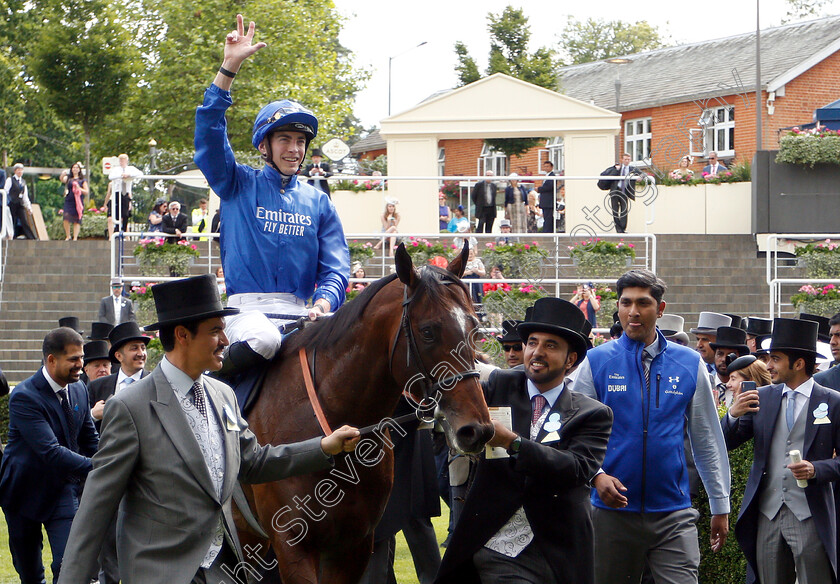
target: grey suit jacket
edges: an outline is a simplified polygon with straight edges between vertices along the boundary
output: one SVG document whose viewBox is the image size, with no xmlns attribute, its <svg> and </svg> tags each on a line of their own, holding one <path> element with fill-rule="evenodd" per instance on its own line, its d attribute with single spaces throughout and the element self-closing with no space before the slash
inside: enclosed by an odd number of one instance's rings
<svg viewBox="0 0 840 584">
<path fill-rule="evenodd" d="M 219 518 L 223 517 L 227 538 L 241 560 L 242 556 L 231 513 L 230 501 L 236 480 L 248 483 L 267 482 L 328 468 L 333 462 L 321 449 L 319 437 L 295 444 L 276 446 L 260 446 L 240 414 L 233 391 L 226 384 L 204 377 L 209 400 L 224 432 L 226 468 L 221 498 L 217 497 L 209 472 L 174 391 L 158 366 L 151 374 L 120 392 L 106 402 L 99 450 L 93 459 L 93 469 L 88 476 L 80 506 L 72 525 L 59 582 L 63 584 L 78 584 L 87 581 L 94 568 L 108 524 L 118 509 L 117 544 L 121 581 L 125 584 L 188 584 L 195 575 L 211 543 Z"/>
<path fill-rule="evenodd" d="M 113 296 L 108 296 L 101 299 L 98 314 L 98 322 L 106 322 L 112 325 L 116 325 Z M 136 320 L 132 301 L 126 297 L 121 297 L 120 323 Z"/>
</svg>

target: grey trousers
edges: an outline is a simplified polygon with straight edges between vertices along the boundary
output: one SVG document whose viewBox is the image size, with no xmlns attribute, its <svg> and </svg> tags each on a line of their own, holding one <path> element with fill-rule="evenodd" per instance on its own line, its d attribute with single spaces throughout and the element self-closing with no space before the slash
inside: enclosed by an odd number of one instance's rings
<svg viewBox="0 0 840 584">
<path fill-rule="evenodd" d="M 796 580 L 800 584 L 820 584 L 832 582 L 833 570 L 812 518 L 800 521 L 786 505 L 783 505 L 773 520 L 769 520 L 762 513 L 758 513 L 757 538 L 757 560 L 759 581 L 763 584 L 793 584 Z"/>
<path fill-rule="evenodd" d="M 479 575 L 482 584 L 555 584 L 557 580 L 548 561 L 533 542 L 525 548 L 518 556 L 512 558 L 483 547 L 473 556 L 473 563 Z"/>
<path fill-rule="evenodd" d="M 696 524 L 699 514 L 694 508 L 688 508 L 672 512 L 641 513 L 602 509 L 594 506 L 593 517 L 595 537 L 595 584 L 639 583 L 647 559 L 655 584 L 697 584 L 700 556 Z"/>
</svg>

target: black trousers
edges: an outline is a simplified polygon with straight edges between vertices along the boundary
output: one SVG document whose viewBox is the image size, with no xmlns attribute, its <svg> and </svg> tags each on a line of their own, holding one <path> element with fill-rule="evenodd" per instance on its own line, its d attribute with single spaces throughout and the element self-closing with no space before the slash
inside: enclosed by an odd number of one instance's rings
<svg viewBox="0 0 840 584">
<path fill-rule="evenodd" d="M 628 196 L 624 193 L 618 190 L 610 191 L 610 199 L 611 207 L 615 228 L 617 233 L 626 233 L 628 215 L 630 206 Z"/>
<path fill-rule="evenodd" d="M 544 221 L 542 231 L 544 233 L 555 233 L 555 224 L 554 211 L 552 208 L 548 208 L 540 207 L 543 213 L 543 217 Z"/>
<path fill-rule="evenodd" d="M 496 216 L 495 209 L 494 207 L 481 207 L 477 212 L 478 224 L 477 233 L 491 233 Z"/>
<path fill-rule="evenodd" d="M 25 207 L 19 204 L 13 204 L 8 206 L 12 217 L 12 221 L 14 228 L 14 237 L 23 236 L 27 239 L 38 239 L 29 226 L 28 218 Z"/>
</svg>

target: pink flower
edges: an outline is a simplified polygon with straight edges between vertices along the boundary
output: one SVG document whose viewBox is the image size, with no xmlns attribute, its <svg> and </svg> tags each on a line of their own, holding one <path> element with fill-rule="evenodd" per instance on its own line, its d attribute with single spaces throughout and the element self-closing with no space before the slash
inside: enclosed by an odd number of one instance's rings
<svg viewBox="0 0 840 584">
<path fill-rule="evenodd" d="M 532 245 L 535 246 L 539 246 L 539 243 L 536 241 L 532 241 Z M 569 249 L 572 249 L 570 246 Z"/>
<path fill-rule="evenodd" d="M 144 286 L 141 286 L 139 289 L 139 293 L 142 294 L 146 294 L 147 290 L 148 289 Z"/>
<path fill-rule="evenodd" d="M 411 242 L 413 247 L 418 247 L 418 245 L 419 245 L 417 241 L 413 241 Z"/>
<path fill-rule="evenodd" d="M 457 246 L 455 244 L 451 244 L 451 248 L 453 249 L 457 249 Z"/>
<path fill-rule="evenodd" d="M 190 249 L 193 250 L 197 250 L 197 246 L 195 244 L 191 244 L 193 245 L 190 245 Z"/>
<path fill-rule="evenodd" d="M 833 290 L 836 288 L 835 285 L 831 284 L 826 284 L 823 289 L 826 290 Z"/>
<path fill-rule="evenodd" d="M 635 245 L 631 243 L 627 244 L 629 248 L 635 248 Z"/>
<path fill-rule="evenodd" d="M 489 242 L 485 244 L 485 247 L 488 248 L 492 248 L 492 243 L 489 243 Z"/>
<path fill-rule="evenodd" d="M 524 248 L 527 250 L 531 248 L 532 247 L 528 244 L 524 244 Z"/>
</svg>

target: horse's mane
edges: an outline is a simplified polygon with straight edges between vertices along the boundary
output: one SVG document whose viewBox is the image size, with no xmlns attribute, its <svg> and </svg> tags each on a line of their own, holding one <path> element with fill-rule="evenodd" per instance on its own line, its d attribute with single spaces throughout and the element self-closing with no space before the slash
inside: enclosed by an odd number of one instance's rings
<svg viewBox="0 0 840 584">
<path fill-rule="evenodd" d="M 397 278 L 397 274 L 391 274 L 374 282 L 364 289 L 352 302 L 346 303 L 330 317 L 316 322 L 308 326 L 302 331 L 292 334 L 283 344 L 284 354 L 288 351 L 297 351 L 302 345 L 309 350 L 327 350 L 334 346 L 343 336 L 346 331 L 360 320 L 368 306 L 378 292 Z M 425 266 L 419 270 L 418 284 L 415 293 L 425 294 L 431 302 L 441 301 L 445 284 L 453 283 L 461 286 L 466 292 L 466 287 L 459 279 L 449 272 L 436 266 Z"/>
</svg>

